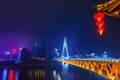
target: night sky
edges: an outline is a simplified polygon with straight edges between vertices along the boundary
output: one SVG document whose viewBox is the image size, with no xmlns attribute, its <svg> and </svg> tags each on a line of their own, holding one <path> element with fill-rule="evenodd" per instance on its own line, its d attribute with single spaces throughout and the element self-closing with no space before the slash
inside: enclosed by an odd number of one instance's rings
<svg viewBox="0 0 120 80">
<path fill-rule="evenodd" d="M 100 53 L 105 50 L 108 51 L 113 50 L 111 51 L 120 52 L 120 18 L 115 17 L 105 16 L 104 21 L 105 19 L 105 32 L 103 36 L 100 36 L 97 32 L 97 28 L 95 24 L 95 21 L 93 17 L 96 12 L 97 12 L 95 8 L 93 7 L 97 4 L 105 2 L 109 0 L 2 0 L 0 3 L 0 50 L 4 50 L 24 46 L 22 47 L 26 47 L 31 48 L 33 42 L 44 42 L 51 43 L 53 47 L 53 48 L 57 48 L 62 49 L 63 41 L 64 36 L 66 36 L 68 41 L 69 49 L 72 48 L 77 48 L 82 51 L 85 52 L 93 52 Z"/>
</svg>

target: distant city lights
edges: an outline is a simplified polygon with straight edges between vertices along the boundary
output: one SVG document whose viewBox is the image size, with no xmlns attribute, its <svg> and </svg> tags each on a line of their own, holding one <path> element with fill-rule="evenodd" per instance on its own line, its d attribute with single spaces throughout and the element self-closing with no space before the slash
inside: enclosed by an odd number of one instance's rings
<svg viewBox="0 0 120 80">
<path fill-rule="evenodd" d="M 11 53 L 7 51 L 7 52 L 4 53 L 8 55 Z"/>
<path fill-rule="evenodd" d="M 16 54 L 17 50 L 15 49 L 13 49 L 12 52 L 12 54 Z"/>
<path fill-rule="evenodd" d="M 35 43 L 34 42 L 34 46 L 37 46 L 39 44 Z"/>
<path fill-rule="evenodd" d="M 95 56 L 95 53 L 91 53 L 91 56 Z"/>
<path fill-rule="evenodd" d="M 58 49 L 54 49 L 54 50 L 57 54 L 58 50 Z"/>
<path fill-rule="evenodd" d="M 23 48 L 24 47 L 20 47 L 19 50 L 22 50 Z"/>
</svg>

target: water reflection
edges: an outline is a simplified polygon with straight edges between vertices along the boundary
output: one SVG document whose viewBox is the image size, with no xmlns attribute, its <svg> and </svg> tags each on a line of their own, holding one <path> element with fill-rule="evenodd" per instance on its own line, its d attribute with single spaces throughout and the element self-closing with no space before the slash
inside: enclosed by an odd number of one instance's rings
<svg viewBox="0 0 120 80">
<path fill-rule="evenodd" d="M 37 69 L 29 69 L 28 72 L 28 80 L 62 80 L 60 77 L 60 75 L 57 71 L 52 68 L 53 69 L 50 68 L 40 67 Z"/>
<path fill-rule="evenodd" d="M 24 66 L 13 68 L 9 68 L 9 65 L 8 68 L 0 68 L 0 80 L 108 80 L 97 76 L 93 77 L 95 76 L 91 76 L 92 73 L 86 70 L 78 68 L 79 67 L 72 66 L 65 63 L 60 64 L 62 63 L 58 64 L 55 66 L 46 66 L 48 65 L 42 66 Z M 93 75 L 95 75 L 94 73 Z"/>
<path fill-rule="evenodd" d="M 45 70 L 42 70 L 37 69 L 33 70 L 29 70 L 28 73 L 29 78 L 33 77 L 38 78 L 46 76 L 45 75 Z"/>
<path fill-rule="evenodd" d="M 13 80 L 13 70 L 11 68 L 9 71 L 9 80 Z"/>
<path fill-rule="evenodd" d="M 69 70 L 68 72 L 69 66 L 67 63 L 62 62 L 62 77 L 63 75 L 62 80 L 70 80 L 70 79 L 69 76 L 70 78 L 69 74 Z"/>
<path fill-rule="evenodd" d="M 53 72 L 54 80 L 62 80 L 60 74 L 55 70 L 53 70 Z"/>
<path fill-rule="evenodd" d="M 7 78 L 7 74 L 8 70 L 5 68 L 4 67 L 3 72 L 2 80 L 6 80 Z"/>
<path fill-rule="evenodd" d="M 19 71 L 14 69 L 13 69 L 4 68 L 0 69 L 0 80 L 19 80 Z"/>
<path fill-rule="evenodd" d="M 19 80 L 19 70 L 15 70 L 14 76 L 15 74 L 14 79 L 15 80 Z"/>
</svg>

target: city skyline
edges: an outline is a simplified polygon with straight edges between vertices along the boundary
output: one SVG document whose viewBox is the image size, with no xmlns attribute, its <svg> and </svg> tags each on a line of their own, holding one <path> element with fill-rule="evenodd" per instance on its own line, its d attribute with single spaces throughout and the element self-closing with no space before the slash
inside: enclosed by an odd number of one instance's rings
<svg viewBox="0 0 120 80">
<path fill-rule="evenodd" d="M 48 42 L 52 43 L 53 47 L 62 50 L 62 41 L 64 36 L 67 36 L 69 44 L 68 43 L 69 48 L 78 48 L 82 50 L 83 51 L 93 51 L 98 52 L 104 50 L 109 50 L 113 49 L 113 51 L 120 52 L 119 47 L 120 49 L 120 36 L 119 38 L 120 30 L 120 26 L 119 28 L 120 23 L 120 19 L 116 17 L 105 16 L 104 21 L 105 19 L 105 33 L 101 37 L 97 32 L 97 28 L 93 17 L 94 15 L 97 11 L 93 6 L 97 4 L 107 2 L 104 0 L 88 1 L 90 0 L 84 1 L 85 0 L 78 1 L 80 0 L 72 1 L 73 0 L 67 1 L 62 0 L 60 1 L 51 1 L 44 0 L 46 1 L 28 1 L 30 2 L 24 1 L 11 1 L 5 2 L 4 0 L 1 4 L 0 23 L 1 30 L 0 28 L 0 50 L 2 50 L 14 48 L 23 46 L 24 47 L 31 48 L 32 43 L 37 42 Z"/>
<path fill-rule="evenodd" d="M 120 0 L 6 0 L 1 0 L 0 5 L 0 80 L 120 80 Z"/>
</svg>

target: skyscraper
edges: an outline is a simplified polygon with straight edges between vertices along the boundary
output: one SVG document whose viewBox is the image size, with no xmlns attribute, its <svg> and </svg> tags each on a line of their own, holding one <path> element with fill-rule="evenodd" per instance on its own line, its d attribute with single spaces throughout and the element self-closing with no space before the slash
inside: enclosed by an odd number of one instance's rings
<svg viewBox="0 0 120 80">
<path fill-rule="evenodd" d="M 52 59 L 53 55 L 52 57 L 52 47 L 50 43 L 41 43 L 40 50 L 40 57 L 50 60 L 48 59 Z"/>
<path fill-rule="evenodd" d="M 40 56 L 40 45 L 38 43 L 34 43 L 33 46 L 32 53 L 32 57 L 35 57 L 33 58 L 38 57 Z"/>
<path fill-rule="evenodd" d="M 21 51 L 21 60 L 22 62 L 26 62 L 30 61 L 31 53 L 31 51 L 26 48 L 23 48 Z"/>
<path fill-rule="evenodd" d="M 41 60 L 52 59 L 52 48 L 51 44 L 43 42 L 39 44 L 38 43 L 34 43 L 32 53 L 32 59 L 33 59 Z"/>
</svg>

